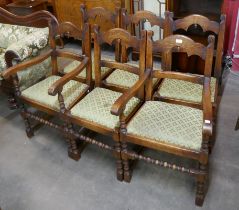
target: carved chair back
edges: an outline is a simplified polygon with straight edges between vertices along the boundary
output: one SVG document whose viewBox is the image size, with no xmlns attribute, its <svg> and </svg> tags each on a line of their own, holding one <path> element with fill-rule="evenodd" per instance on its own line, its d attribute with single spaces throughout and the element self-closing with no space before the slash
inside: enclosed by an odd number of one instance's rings
<svg viewBox="0 0 239 210">
<path fill-rule="evenodd" d="M 143 76 L 145 70 L 146 46 L 146 31 L 142 31 L 142 36 L 139 38 L 130 34 L 129 32 L 123 29 L 119 28 L 115 28 L 110 30 L 106 32 L 101 32 L 99 31 L 99 27 L 95 26 L 94 29 L 94 51 L 95 73 L 95 84 L 97 87 L 102 86 L 101 67 L 106 67 L 114 69 L 119 69 L 123 70 L 139 75 L 139 77 Z M 110 61 L 104 60 L 103 61 L 101 52 L 102 50 L 102 44 L 106 43 L 112 46 L 113 45 L 117 44 L 118 39 L 120 42 L 127 49 L 132 48 L 137 49 L 140 53 L 139 67 L 133 66 L 132 65 L 121 62 L 115 61 Z M 144 92 L 143 87 L 140 91 L 139 97 L 143 100 Z"/>
<path fill-rule="evenodd" d="M 220 19 L 221 19 L 220 23 L 213 21 L 209 20 L 207 17 L 200 15 L 193 14 L 195 15 L 190 15 L 181 19 L 175 20 L 173 24 L 173 30 L 175 34 L 176 32 L 180 30 L 184 30 L 184 32 L 187 32 L 190 28 L 190 27 L 194 25 L 195 27 L 200 26 L 201 30 L 202 28 L 203 33 L 207 35 L 206 32 L 210 33 L 210 32 L 214 34 L 217 38 L 216 51 L 214 55 L 215 57 L 214 77 L 219 78 L 221 75 L 223 50 L 224 44 L 225 26 L 226 20 L 226 16 L 222 14 Z"/>
<path fill-rule="evenodd" d="M 92 74 L 92 70 L 91 63 L 92 65 L 91 56 L 91 35 L 90 30 L 91 32 L 90 26 L 88 23 L 84 24 L 84 28 L 82 30 L 80 29 L 72 23 L 70 22 L 64 22 L 58 25 L 57 31 L 56 40 L 60 38 L 60 40 L 63 40 L 64 37 L 70 38 L 69 37 L 73 38 L 77 40 L 82 40 L 82 50 L 81 55 L 84 55 L 89 58 L 89 65 L 86 66 L 86 78 L 84 81 L 80 81 L 86 83 L 89 85 L 91 84 Z M 59 72 L 59 70 L 57 64 L 57 56 L 53 56 L 52 58 L 53 68 L 53 74 L 58 74 Z M 56 50 L 56 41 L 55 43 L 54 50 Z"/>
<path fill-rule="evenodd" d="M 147 20 L 151 27 L 158 26 L 159 30 L 163 29 L 163 38 L 164 38 L 172 34 L 173 19 L 173 13 L 172 13 L 168 11 L 165 12 L 165 18 L 160 17 L 153 13 L 154 12 L 143 10 L 145 11 L 137 11 L 136 13 L 132 14 L 127 14 L 127 10 L 126 9 L 122 9 L 121 26 L 124 29 L 131 30 L 132 34 L 136 35 L 136 26 L 140 27 L 139 28 L 139 33 L 137 36 L 141 37 L 141 28 L 144 28 L 144 24 Z M 127 53 L 123 47 L 122 49 L 122 59 L 125 63 L 127 59 Z"/>
<path fill-rule="evenodd" d="M 106 22 L 104 21 L 111 23 L 109 24 L 113 27 L 111 28 L 119 28 L 120 26 L 120 12 L 121 12 L 120 8 L 116 7 L 114 12 L 113 12 L 102 7 L 95 7 L 91 9 L 87 9 L 85 4 L 81 4 L 80 8 L 82 17 L 82 26 L 85 27 L 83 26 L 87 23 L 91 25 L 91 29 L 96 24 L 103 30 L 105 25 L 109 25 L 104 23 Z M 116 60 L 119 60 L 120 58 L 120 43 L 119 43 L 114 47 L 116 48 L 115 53 Z M 93 35 L 92 38 L 94 38 Z"/>
<path fill-rule="evenodd" d="M 203 84 L 205 78 L 208 78 L 210 81 L 213 56 L 215 37 L 211 35 L 208 38 L 208 46 L 204 46 L 203 44 L 195 42 L 190 38 L 183 35 L 173 35 L 169 36 L 162 40 L 152 41 L 152 32 L 148 32 L 147 41 L 147 54 L 146 67 L 153 70 L 149 81 L 146 88 L 146 96 L 147 100 L 151 99 L 153 95 L 153 86 L 152 84 L 153 78 L 164 79 L 162 78 L 178 79 L 200 84 L 204 85 Z M 185 53 L 189 56 L 196 55 L 200 57 L 201 59 L 205 61 L 204 75 L 193 75 L 180 73 L 172 71 L 172 52 L 181 52 Z M 153 66 L 153 57 L 152 59 L 153 54 L 160 52 L 165 56 L 163 56 L 165 67 L 165 71 L 160 71 L 153 69 Z M 210 83 L 208 87 L 210 91 Z"/>
</svg>

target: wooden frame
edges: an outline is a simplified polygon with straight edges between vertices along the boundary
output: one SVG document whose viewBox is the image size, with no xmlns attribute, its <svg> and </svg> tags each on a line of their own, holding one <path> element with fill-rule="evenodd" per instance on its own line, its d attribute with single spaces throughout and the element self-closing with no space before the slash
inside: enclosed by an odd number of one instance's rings
<svg viewBox="0 0 239 210">
<path fill-rule="evenodd" d="M 137 25 L 143 24 L 143 22 L 147 20 L 150 23 L 151 27 L 156 26 L 157 26 L 164 30 L 163 38 L 164 38 L 172 34 L 173 17 L 173 13 L 172 13 L 168 11 L 165 12 L 165 18 L 159 17 L 155 14 L 152 12 L 146 10 L 138 11 L 133 14 L 127 14 L 127 10 L 126 9 L 122 9 L 121 27 L 125 29 L 128 29 L 129 27 L 133 28 Z M 132 53 L 133 59 L 133 60 L 137 60 L 139 51 L 138 51 L 134 49 Z M 127 59 L 127 55 L 122 55 L 122 57 L 123 61 Z M 134 28 L 133 33 L 135 36 L 135 30 Z M 122 54 L 125 52 L 124 51 L 124 50 L 122 50 Z M 154 55 L 158 57 L 159 56 L 160 58 L 160 55 Z M 140 29 L 139 34 L 141 31 Z"/>
<path fill-rule="evenodd" d="M 16 25 L 21 25 L 31 27 L 39 27 L 37 28 L 49 27 L 50 31 L 49 36 L 50 41 L 54 28 L 53 27 L 57 21 L 55 17 L 48 12 L 46 11 L 42 11 L 36 12 L 30 15 L 22 16 L 18 16 L 11 13 L 2 8 L 0 8 L 0 16 L 1 20 L 5 23 Z M 13 78 L 11 77 L 10 76 L 8 80 L 3 80 L 2 83 L 1 87 L 3 91 L 4 92 L 8 95 L 9 107 L 12 109 L 16 109 L 18 106 L 16 100 L 14 88 Z M 7 66 L 7 68 L 12 67 L 14 62 L 18 62 L 21 60 L 20 59 L 16 53 L 12 52 L 7 52 L 5 55 L 5 59 Z"/>
<path fill-rule="evenodd" d="M 118 7 L 116 7 L 114 12 L 112 12 L 102 7 L 95 7 L 87 10 L 86 5 L 81 3 L 80 8 L 82 16 L 82 24 L 83 26 L 87 23 L 91 25 L 91 27 L 92 29 L 95 24 L 95 22 L 97 18 L 103 18 L 103 20 L 105 20 L 109 22 L 113 25 L 114 25 L 114 28 L 120 28 L 120 19 L 121 9 Z M 114 47 L 116 48 L 115 53 L 115 57 L 116 61 L 119 61 L 120 59 L 120 43 L 119 43 Z"/>
<path fill-rule="evenodd" d="M 49 94 L 53 95 L 59 92 L 60 107 L 59 111 L 49 107 L 36 101 L 30 99 L 22 95 L 18 85 L 18 81 L 16 77 L 16 72 L 22 71 L 28 67 L 35 65 L 51 57 L 52 67 L 52 75 L 60 75 L 58 70 L 57 59 L 58 57 L 62 57 L 76 60 L 82 62 L 74 70 L 57 81 L 56 85 L 63 85 L 72 80 L 85 68 L 87 68 L 86 84 L 87 84 L 86 88 L 82 92 L 69 106 L 69 108 L 73 107 L 78 101 L 84 97 L 91 87 L 91 63 L 90 34 L 90 28 L 88 24 L 86 24 L 84 30 L 80 30 L 76 28 L 77 27 L 70 23 L 63 23 L 59 25 L 57 21 L 54 21 L 50 27 L 51 31 L 50 41 L 51 45 L 51 49 L 47 52 L 37 57 L 7 69 L 1 75 L 6 79 L 12 76 L 14 83 L 15 88 L 15 92 L 19 105 L 20 105 L 21 115 L 25 123 L 27 136 L 30 138 L 34 135 L 34 129 L 30 122 L 30 118 L 42 124 L 45 124 L 51 127 L 58 129 L 64 133 L 65 130 L 71 129 L 71 124 L 66 121 L 63 115 L 59 115 L 60 110 L 65 113 L 64 104 L 60 101 L 63 100 L 63 96 L 60 94 L 63 89 L 55 88 L 53 87 L 49 89 Z M 56 46 L 56 41 L 59 37 L 63 37 L 66 36 L 70 36 L 80 38 L 84 41 L 85 53 L 88 57 L 74 53 L 69 52 L 57 49 Z M 72 138 L 70 134 L 66 133 L 65 132 L 68 145 L 68 156 L 77 161 L 80 157 L 80 151 L 78 148 L 76 140 Z M 34 113 L 32 113 L 26 108 L 26 104 L 47 115 L 47 117 L 41 117 Z M 49 116 L 57 116 L 61 118 L 65 122 L 63 125 L 54 123 L 49 120 Z"/>
<path fill-rule="evenodd" d="M 131 46 L 139 48 L 142 52 L 141 60 L 140 65 L 140 71 L 143 73 L 145 65 L 145 59 L 146 35 L 142 39 L 138 39 L 135 37 L 130 35 L 130 33 L 122 29 L 116 28 L 108 31 L 104 33 L 99 33 L 99 29 L 96 25 L 94 28 L 94 50 L 95 72 L 95 87 L 104 87 L 102 80 L 100 68 L 102 66 L 106 66 L 112 68 L 120 67 L 120 68 L 125 70 L 134 72 L 136 69 L 126 64 L 122 64 L 117 62 L 101 60 L 101 53 L 100 44 L 104 43 L 113 44 L 119 39 L 121 43 L 125 44 L 130 47 Z M 98 145 L 100 147 L 112 151 L 117 161 L 117 179 L 121 181 L 123 180 L 123 172 L 121 156 L 121 145 L 119 139 L 119 128 L 111 129 L 107 127 L 100 124 L 95 123 L 82 118 L 71 115 L 70 110 L 66 112 L 64 106 L 64 102 L 60 96 L 64 83 L 59 82 L 51 87 L 51 95 L 55 95 L 58 94 L 59 101 L 62 106 L 61 112 L 70 123 L 81 126 L 95 132 L 99 133 L 113 137 L 114 143 L 114 147 L 111 146 L 90 138 L 81 136 L 71 128 L 69 131 L 72 135 L 72 138 L 77 138 L 83 141 Z M 142 103 L 144 98 L 144 89 L 141 89 L 138 96 L 141 101 L 134 109 L 129 116 L 124 119 L 127 123 L 130 119 L 137 110 Z M 65 80 L 66 76 L 65 75 L 62 79 L 63 82 Z"/>
<path fill-rule="evenodd" d="M 209 44 L 206 48 L 202 44 L 196 43 L 191 39 L 181 35 L 173 35 L 168 37 L 163 40 L 159 40 L 154 43 L 151 41 L 152 36 L 152 32 L 147 32 L 147 50 L 146 71 L 143 77 L 130 89 L 119 98 L 112 107 L 111 112 L 113 114 L 120 117 L 120 139 L 122 146 L 122 155 L 124 171 L 124 180 L 130 182 L 132 174 L 132 170 L 129 164 L 129 159 L 143 160 L 149 163 L 152 163 L 164 167 L 190 174 L 196 176 L 197 184 L 196 201 L 196 205 L 202 206 L 206 193 L 208 176 L 209 142 L 212 132 L 212 108 L 210 92 L 210 81 L 214 42 L 214 37 L 210 36 L 209 40 Z M 152 79 L 155 78 L 167 78 L 183 80 L 204 85 L 203 86 L 203 100 L 202 104 L 203 116 L 203 123 L 202 131 L 203 139 L 200 151 L 190 149 L 161 141 L 149 141 L 146 137 L 141 137 L 127 133 L 127 122 L 125 122 L 123 112 L 125 108 L 125 104 L 134 96 L 138 94 L 139 89 L 146 86 L 146 101 L 152 100 L 153 92 Z M 152 70 L 153 52 L 159 52 L 167 54 L 168 58 L 166 62 L 167 66 L 171 67 L 171 56 L 172 52 L 186 52 L 190 55 L 196 54 L 206 60 L 205 74 L 204 76 L 198 75 L 191 75 L 180 73 L 168 71 L 162 71 Z M 166 162 L 162 160 L 158 160 L 138 154 L 129 150 L 127 142 L 153 149 L 162 151 L 179 156 L 197 160 L 200 166 L 196 169 L 183 167 L 178 165 Z"/>
<path fill-rule="evenodd" d="M 220 23 L 213 21 L 211 21 L 206 17 L 199 15 L 191 15 L 184 18 L 180 19 L 174 21 L 172 30 L 173 30 L 175 34 L 179 29 L 186 31 L 188 30 L 190 26 L 195 25 L 195 24 L 200 26 L 201 27 L 203 32 L 212 32 L 218 36 L 217 41 L 216 50 L 214 50 L 214 54 L 215 63 L 213 73 L 213 75 L 216 79 L 215 91 L 213 107 L 213 115 L 214 125 L 216 124 L 217 116 L 217 112 L 219 101 L 218 96 L 221 91 L 222 64 L 223 50 L 225 30 L 225 15 L 221 15 L 221 21 Z M 179 100 L 172 98 L 160 96 L 160 89 L 161 85 L 160 85 L 156 94 L 154 94 L 154 98 L 157 100 L 165 101 L 173 103 L 183 104 L 187 104 L 189 106 L 196 107 L 200 108 L 200 103 L 196 103 L 183 100 Z M 210 149 L 210 153 L 215 143 L 215 136 L 216 134 L 214 132 L 214 141 L 211 142 Z M 181 55 L 181 52 L 179 58 L 183 60 L 182 56 L 187 57 L 185 53 Z M 199 66 L 204 66 L 205 64 L 206 63 L 198 63 Z M 196 58 L 195 55 L 194 58 Z M 213 127 L 216 128 L 216 126 Z M 216 131 L 216 129 L 213 130 Z M 175 53 L 178 54 L 180 53 Z M 192 58 L 194 57 L 189 57 Z M 205 76 L 205 71 L 204 74 Z"/>
</svg>

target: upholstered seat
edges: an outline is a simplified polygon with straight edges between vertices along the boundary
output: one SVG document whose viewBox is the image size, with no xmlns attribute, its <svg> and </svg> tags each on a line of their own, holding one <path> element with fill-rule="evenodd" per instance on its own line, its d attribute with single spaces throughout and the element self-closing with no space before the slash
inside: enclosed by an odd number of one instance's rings
<svg viewBox="0 0 239 210">
<path fill-rule="evenodd" d="M 110 111 L 112 106 L 116 100 L 120 97 L 121 93 L 120 93 L 110 90 L 102 88 L 95 88 L 95 89 L 90 92 L 90 93 L 71 109 L 71 113 L 74 117 L 81 118 L 86 120 L 106 127 L 112 129 L 119 126 L 119 117 L 112 115 Z M 136 98 L 132 98 L 128 103 L 126 106 L 125 113 L 124 111 L 125 116 L 128 116 L 138 104 L 139 104 L 140 100 Z"/>
<path fill-rule="evenodd" d="M 187 81 L 172 79 L 164 79 L 158 91 L 158 92 L 161 97 L 165 97 L 175 99 L 182 100 L 195 103 L 201 103 L 202 99 L 202 94 L 203 86 L 199 84 L 192 83 Z M 215 100 L 216 78 L 211 77 L 211 101 L 215 103 L 215 101 Z"/>
<path fill-rule="evenodd" d="M 23 96 L 36 102 L 58 111 L 59 109 L 59 104 L 58 97 L 56 96 L 52 96 L 48 95 L 48 90 L 53 83 L 57 81 L 57 80 L 62 77 L 58 76 L 51 76 L 23 91 L 22 92 L 22 96 Z M 77 81 L 71 80 L 65 85 L 63 89 L 62 94 L 63 95 L 66 108 L 70 108 L 72 104 L 79 96 L 82 93 L 86 90 L 88 86 L 84 84 Z"/>
<path fill-rule="evenodd" d="M 70 72 L 80 64 L 80 62 L 78 61 L 74 61 L 70 63 L 63 69 L 63 71 L 65 74 Z M 83 79 L 87 78 L 86 77 L 86 69 L 85 69 L 76 77 Z M 111 69 L 106 67 L 101 67 L 101 75 L 103 76 Z M 95 80 L 94 62 L 92 60 L 92 79 Z"/>
<path fill-rule="evenodd" d="M 127 127 L 127 133 L 130 135 L 135 135 L 141 137 L 145 137 L 146 141 L 152 141 L 169 143 L 176 146 L 188 148 L 194 150 L 200 150 L 202 141 L 202 131 L 203 113 L 201 110 L 189 107 L 178 105 L 157 101 L 147 101 L 143 106 L 137 113 L 130 122 Z"/>
</svg>

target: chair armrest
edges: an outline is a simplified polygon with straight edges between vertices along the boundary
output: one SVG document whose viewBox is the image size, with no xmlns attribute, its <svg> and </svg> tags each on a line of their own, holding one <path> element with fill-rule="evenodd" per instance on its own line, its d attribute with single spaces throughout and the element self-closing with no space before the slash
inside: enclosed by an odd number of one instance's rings
<svg viewBox="0 0 239 210">
<path fill-rule="evenodd" d="M 78 54 L 74 52 L 72 52 L 61 50 L 56 50 L 56 56 L 58 57 L 62 57 L 76 60 L 82 62 L 86 57 L 84 55 Z"/>
<path fill-rule="evenodd" d="M 205 77 L 203 87 L 203 134 L 210 136 L 212 135 L 213 125 L 212 108 L 211 95 L 210 82 L 211 78 L 209 77 Z"/>
<path fill-rule="evenodd" d="M 36 31 L 28 35 L 16 42 L 10 45 L 6 50 L 6 52 L 11 51 L 15 53 L 21 61 L 22 61 L 32 56 L 36 56 L 40 54 L 41 49 L 45 48 L 48 44 L 49 29 L 47 28 L 43 28 L 45 29 L 39 29 L 39 31 Z"/>
<path fill-rule="evenodd" d="M 15 74 L 20 71 L 27 69 L 27 68 L 39 63 L 40 63 L 44 60 L 45 60 L 52 55 L 52 50 L 50 50 L 45 53 L 39 56 L 32 59 L 18 64 L 5 70 L 1 73 L 1 76 L 5 79 L 7 79 L 11 76 Z"/>
<path fill-rule="evenodd" d="M 136 95 L 141 87 L 143 86 L 149 77 L 150 73 L 151 73 L 151 69 L 147 69 L 144 74 L 142 78 L 143 79 L 141 79 L 135 83 L 136 84 L 129 89 L 129 90 L 124 93 L 116 100 L 111 109 L 111 114 L 118 116 L 123 113 L 124 110 L 126 105 L 130 99 Z"/>
<path fill-rule="evenodd" d="M 89 62 L 90 59 L 87 57 L 85 57 L 81 62 L 74 70 L 69 73 L 66 74 L 52 85 L 48 90 L 48 94 L 54 96 L 57 94 L 57 93 L 62 91 L 64 85 L 68 82 L 76 77 L 86 66 Z"/>
</svg>

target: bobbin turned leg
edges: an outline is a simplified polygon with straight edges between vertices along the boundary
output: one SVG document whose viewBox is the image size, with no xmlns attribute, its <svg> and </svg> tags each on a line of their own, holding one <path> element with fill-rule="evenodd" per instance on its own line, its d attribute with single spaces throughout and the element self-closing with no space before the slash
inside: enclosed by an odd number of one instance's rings
<svg viewBox="0 0 239 210">
<path fill-rule="evenodd" d="M 197 175 L 196 194 L 195 204 L 198 206 L 202 206 L 204 202 L 205 197 L 207 192 L 208 186 L 208 167 L 207 165 L 199 164 L 199 167 L 201 174 Z"/>
<path fill-rule="evenodd" d="M 22 103 L 21 108 L 21 115 L 24 121 L 26 130 L 26 135 L 27 133 L 28 138 L 32 138 L 34 136 L 34 132 L 31 126 L 29 118 L 26 116 L 26 109 Z"/>
<path fill-rule="evenodd" d="M 123 163 L 121 157 L 121 143 L 118 141 L 116 141 L 115 144 L 115 148 L 116 152 L 115 153 L 117 168 L 116 172 L 117 176 L 117 180 L 122 181 L 123 181 L 124 177 L 122 176 L 124 175 L 123 172 Z"/>
<path fill-rule="evenodd" d="M 122 155 L 123 163 L 124 177 L 124 181 L 129 183 L 131 180 L 132 176 L 132 172 L 129 162 L 129 160 L 126 154 L 127 152 L 127 144 L 126 142 L 122 142 L 122 149 L 123 153 Z"/>
<path fill-rule="evenodd" d="M 18 105 L 17 102 L 17 101 L 14 94 L 9 94 L 8 97 L 8 104 L 10 105 L 8 105 L 11 110 L 14 110 L 20 107 Z"/>
<path fill-rule="evenodd" d="M 77 139 L 74 137 L 73 132 L 73 128 L 72 124 L 67 124 L 66 126 L 66 130 L 65 134 L 66 140 L 68 144 L 68 156 L 72 159 L 76 161 L 78 161 L 80 159 L 81 155 L 79 149 L 78 150 Z"/>
</svg>

